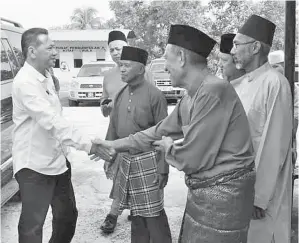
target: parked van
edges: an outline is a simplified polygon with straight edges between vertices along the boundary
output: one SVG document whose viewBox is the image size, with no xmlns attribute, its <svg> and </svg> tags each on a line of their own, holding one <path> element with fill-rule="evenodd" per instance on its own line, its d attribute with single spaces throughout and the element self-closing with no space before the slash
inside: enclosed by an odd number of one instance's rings
<svg viewBox="0 0 299 243">
<path fill-rule="evenodd" d="M 11 95 L 12 87 L 12 83 L 14 78 L 22 66 L 23 66 L 24 60 L 21 49 L 21 36 L 24 31 L 23 27 L 18 23 L 2 18 L 1 19 L 1 79 L 0 77 L 1 85 L 1 206 L 13 196 L 18 190 L 18 185 L 13 176 L 13 171 L 11 155 L 12 139 L 12 132 L 13 126 L 12 119 L 12 99 Z"/>
<path fill-rule="evenodd" d="M 103 91 L 103 81 L 105 72 L 115 67 L 115 63 L 108 61 L 98 61 L 94 62 L 83 64 L 76 77 L 72 79 L 69 92 L 69 106 L 78 106 L 80 102 L 95 102 L 99 103 L 102 97 Z"/>
<path fill-rule="evenodd" d="M 168 101 L 174 101 L 176 102 L 184 96 L 185 90 L 181 88 L 173 87 L 170 80 L 169 73 L 165 71 L 165 59 L 161 58 L 157 59 L 154 59 L 149 65 L 149 70 L 152 74 L 155 82 L 156 87 L 162 91 Z"/>
</svg>

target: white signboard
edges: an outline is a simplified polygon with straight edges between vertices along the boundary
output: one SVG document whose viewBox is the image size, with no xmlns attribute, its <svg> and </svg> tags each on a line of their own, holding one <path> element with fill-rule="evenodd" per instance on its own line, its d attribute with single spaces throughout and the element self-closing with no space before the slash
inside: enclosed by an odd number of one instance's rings
<svg viewBox="0 0 299 243">
<path fill-rule="evenodd" d="M 60 52 L 89 52 L 102 51 L 106 51 L 106 48 L 103 46 L 67 46 L 61 47 L 63 46 L 57 46 L 56 49 Z"/>
</svg>

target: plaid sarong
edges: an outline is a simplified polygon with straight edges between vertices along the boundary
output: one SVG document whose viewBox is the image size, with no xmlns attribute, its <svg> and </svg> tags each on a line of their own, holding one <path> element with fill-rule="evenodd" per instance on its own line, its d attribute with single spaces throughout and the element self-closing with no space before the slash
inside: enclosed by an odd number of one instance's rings
<svg viewBox="0 0 299 243">
<path fill-rule="evenodd" d="M 161 190 L 158 183 L 153 183 L 156 177 L 157 171 L 157 152 L 151 151 L 135 155 L 122 154 L 119 159 L 119 171 L 120 175 L 119 180 L 119 194 L 120 204 L 119 211 L 121 212 L 125 209 L 130 209 L 133 216 L 152 217 L 159 216 L 160 212 L 164 207 L 164 196 L 163 189 Z"/>
</svg>

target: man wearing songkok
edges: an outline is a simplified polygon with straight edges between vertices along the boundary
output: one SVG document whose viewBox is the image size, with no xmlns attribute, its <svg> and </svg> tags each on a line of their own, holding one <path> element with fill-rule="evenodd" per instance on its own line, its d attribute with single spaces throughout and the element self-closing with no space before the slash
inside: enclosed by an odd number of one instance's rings
<svg viewBox="0 0 299 243">
<path fill-rule="evenodd" d="M 219 57 L 220 59 L 220 65 L 222 72 L 223 78 L 230 82 L 233 80 L 241 78 L 245 73 L 245 72 L 246 71 L 237 69 L 232 56 L 231 56 L 230 52 L 233 46 L 233 40 L 235 36 L 235 34 L 227 33 L 228 34 L 223 34 L 221 37 Z"/>
<path fill-rule="evenodd" d="M 216 42 L 200 30 L 184 25 L 172 25 L 170 31 L 165 53 L 166 69 L 170 74 L 170 78 L 173 86 L 187 89 L 187 93 L 179 102 L 172 113 L 157 125 L 146 130 L 116 141 L 103 141 L 99 139 L 95 141 L 104 147 L 121 151 L 132 149 L 146 150 L 154 146 L 159 150 L 165 151 L 166 162 L 180 170 L 185 172 L 185 183 L 189 189 L 185 211 L 182 224 L 179 242 L 186 243 L 195 243 L 199 242 L 212 243 L 220 242 L 225 243 L 235 243 L 246 242 L 248 229 L 253 208 L 255 173 L 254 166 L 253 150 L 248 121 L 242 104 L 231 84 L 212 75 L 209 71 L 207 65 L 207 59 Z M 178 139 L 182 141 L 173 141 Z"/>
<path fill-rule="evenodd" d="M 290 87 L 288 81 L 283 75 L 272 68 L 268 61 L 268 55 L 271 47 L 276 26 L 273 22 L 256 15 L 252 15 L 239 30 L 234 40 L 234 46 L 231 52 L 238 69 L 244 69 L 246 72 L 245 77 L 238 82 L 233 84 L 243 104 L 245 110 L 248 117 L 255 154 L 256 175 L 254 209 L 253 215 L 248 233 L 248 243 L 290 242 L 291 216 L 291 191 L 292 165 L 291 161 L 292 153 L 292 100 Z"/>
<path fill-rule="evenodd" d="M 109 33 L 108 40 L 108 45 L 110 53 L 112 59 L 116 64 L 116 66 L 110 70 L 104 75 L 103 86 L 103 94 L 101 100 L 101 108 L 102 114 L 106 117 L 108 117 L 111 111 L 113 105 L 113 101 L 116 94 L 119 91 L 127 84 L 121 80 L 120 70 L 119 65 L 121 53 L 124 46 L 127 46 L 127 39 L 123 32 L 116 30 L 114 30 Z M 110 211 L 101 226 L 101 230 L 105 233 L 113 233 L 117 223 L 117 219 L 119 214 L 119 200 L 116 196 L 111 205 Z M 106 162 L 104 165 L 104 170 L 108 179 L 112 179 L 116 176 L 116 172 L 118 169 L 118 163 L 111 164 Z M 145 79 L 151 81 L 151 76 L 148 71 Z M 110 99 L 111 103 L 107 103 Z"/>
<path fill-rule="evenodd" d="M 112 59 L 116 64 L 116 66 L 110 70 L 104 75 L 103 86 L 103 94 L 101 100 L 101 109 L 102 113 L 106 118 L 110 114 L 112 107 L 112 101 L 114 97 L 118 91 L 126 85 L 125 83 L 121 81 L 119 66 L 120 57 L 123 47 L 127 45 L 127 39 L 123 32 L 116 30 L 114 30 L 109 33 L 108 40 L 108 45 L 110 53 Z M 118 210 L 119 208 L 119 201 L 117 197 L 112 202 L 110 210 L 100 228 L 105 233 L 113 233 L 117 223 L 117 219 L 119 214 Z M 109 167 L 110 163 L 105 162 L 104 166 L 104 170 L 108 179 L 112 179 L 115 175 L 115 171 L 118 167 L 118 164 L 116 163 Z M 110 103 L 104 103 L 108 99 L 112 100 Z"/>
<path fill-rule="evenodd" d="M 103 84 L 103 94 L 101 100 L 102 107 L 101 105 L 102 112 L 105 117 L 108 117 L 111 111 L 113 103 L 105 104 L 106 100 L 109 99 L 113 100 L 117 92 L 127 84 L 121 81 L 119 66 L 119 63 L 122 50 L 123 47 L 128 45 L 127 43 L 127 39 L 123 32 L 116 30 L 114 30 L 109 33 L 108 40 L 108 45 L 110 53 L 112 59 L 116 64 L 116 66 L 107 72 L 104 77 Z M 149 82 L 153 83 L 153 77 L 150 72 L 146 72 L 145 77 Z"/>
<path fill-rule="evenodd" d="M 146 243 L 151 241 L 154 243 L 171 243 L 171 235 L 166 214 L 164 210 L 164 195 L 163 191 L 168 179 L 169 166 L 164 160 L 164 155 L 156 151 L 151 148 L 144 152 L 134 149 L 118 155 L 115 163 L 119 163 L 119 168 L 115 177 L 111 194 L 111 198 L 119 198 L 119 213 L 124 209 L 130 209 L 132 217 L 131 230 L 131 243 Z M 126 84 L 115 97 L 114 106 L 111 113 L 110 122 L 106 138 L 108 140 L 114 140 L 125 137 L 148 128 L 155 125 L 167 116 L 167 102 L 163 94 L 159 89 L 145 81 L 144 75 L 148 54 L 145 50 L 133 47 L 125 46 L 123 48 L 119 64 L 120 72 L 122 80 Z"/>
</svg>

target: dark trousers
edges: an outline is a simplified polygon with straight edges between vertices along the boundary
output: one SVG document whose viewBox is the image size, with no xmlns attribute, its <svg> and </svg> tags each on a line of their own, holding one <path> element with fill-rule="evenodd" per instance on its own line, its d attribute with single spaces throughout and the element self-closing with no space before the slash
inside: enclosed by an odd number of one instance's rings
<svg viewBox="0 0 299 243">
<path fill-rule="evenodd" d="M 52 235 L 49 243 L 67 243 L 71 242 L 75 232 L 76 225 L 78 214 L 73 188 L 71 181 L 71 170 L 69 162 L 67 162 L 68 168 L 69 168 L 64 174 L 52 176 L 41 174 L 29 169 L 23 169 L 16 173 L 16 179 L 19 185 L 22 205 L 22 209 L 18 226 L 19 238 L 19 243 L 42 243 L 43 227 L 46 216 L 50 205 L 51 205 L 53 217 L 52 226 Z"/>
<path fill-rule="evenodd" d="M 169 228 L 168 219 L 164 209 L 160 212 L 160 216 L 154 217 L 148 217 L 134 216 L 132 217 L 131 226 L 131 243 L 172 243 L 171 233 Z"/>
</svg>

